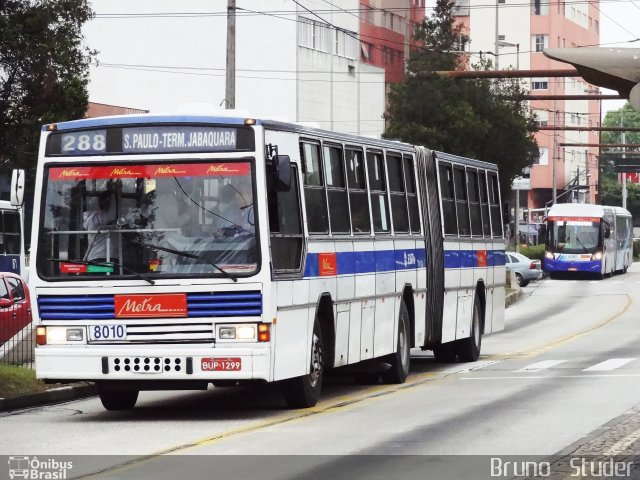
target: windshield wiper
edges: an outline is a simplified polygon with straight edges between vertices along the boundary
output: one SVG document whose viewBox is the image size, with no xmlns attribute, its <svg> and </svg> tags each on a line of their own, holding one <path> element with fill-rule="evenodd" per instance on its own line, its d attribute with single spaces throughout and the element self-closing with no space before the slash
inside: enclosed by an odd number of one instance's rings
<svg viewBox="0 0 640 480">
<path fill-rule="evenodd" d="M 106 267 L 115 266 L 121 268 L 134 276 L 147 282 L 152 285 L 155 285 L 155 282 L 151 279 L 119 263 L 112 260 L 108 262 L 95 262 L 88 260 L 75 260 L 55 258 L 45 258 L 46 261 L 65 262 L 74 264 L 85 265 L 91 265 L 95 266 Z"/>
<path fill-rule="evenodd" d="M 198 255 L 161 246 L 138 241 L 132 241 L 131 243 L 143 246 L 149 248 L 162 251 L 176 255 L 194 259 L 199 260 L 203 258 L 199 255 Z M 213 262 L 205 260 L 207 264 L 211 265 L 223 274 L 223 276 L 237 282 L 237 278 L 233 276 L 228 272 Z"/>
<path fill-rule="evenodd" d="M 589 253 L 589 251 L 580 239 L 576 235 L 576 242 L 579 243 L 582 248 L 584 252 L 585 253 Z"/>
</svg>

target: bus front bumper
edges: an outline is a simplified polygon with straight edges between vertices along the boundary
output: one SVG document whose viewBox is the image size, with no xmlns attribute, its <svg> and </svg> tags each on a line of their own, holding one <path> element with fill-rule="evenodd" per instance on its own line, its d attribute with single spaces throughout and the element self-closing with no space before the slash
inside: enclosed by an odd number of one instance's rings
<svg viewBox="0 0 640 480">
<path fill-rule="evenodd" d="M 562 261 L 545 258 L 543 269 L 547 272 L 569 272 L 573 271 L 580 272 L 601 273 L 602 265 L 601 260 L 583 261 Z"/>
<path fill-rule="evenodd" d="M 132 346 L 87 346 L 83 347 L 50 345 L 35 348 L 36 376 L 41 379 L 68 381 L 96 381 L 119 380 L 149 381 L 178 380 L 210 381 L 223 380 L 270 380 L 270 350 L 268 344 L 258 344 L 250 346 L 232 347 L 191 346 L 187 347 L 138 345 Z"/>
</svg>

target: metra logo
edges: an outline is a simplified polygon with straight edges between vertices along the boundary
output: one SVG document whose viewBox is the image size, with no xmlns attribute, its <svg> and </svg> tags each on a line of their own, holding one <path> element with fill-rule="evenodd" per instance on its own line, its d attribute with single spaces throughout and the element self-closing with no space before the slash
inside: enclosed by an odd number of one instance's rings
<svg viewBox="0 0 640 480">
<path fill-rule="evenodd" d="M 213 165 L 208 168 L 208 169 L 206 173 L 209 174 L 231 173 L 236 173 L 240 171 L 236 169 L 230 169 L 228 166 L 224 165 Z"/>
<path fill-rule="evenodd" d="M 115 317 L 120 318 L 143 317 L 183 317 L 187 315 L 187 307 L 186 294 L 166 294 L 162 295 L 119 295 L 115 296 Z"/>
<path fill-rule="evenodd" d="M 81 171 L 77 169 L 62 169 L 60 173 L 58 178 L 65 178 L 74 177 L 87 176 L 90 174 L 86 173 L 81 173 Z"/>
<path fill-rule="evenodd" d="M 180 170 L 176 170 L 173 166 L 166 166 L 162 167 L 158 167 L 155 172 L 155 175 L 168 175 L 183 174 L 187 173 L 183 170 L 179 171 Z"/>
<path fill-rule="evenodd" d="M 337 273 L 337 262 L 335 253 L 319 253 L 318 256 L 319 270 L 320 276 L 335 276 Z"/>
<path fill-rule="evenodd" d="M 111 171 L 110 176 L 135 175 L 137 176 L 142 174 L 141 173 L 135 172 L 133 172 L 127 168 L 115 168 Z"/>
</svg>

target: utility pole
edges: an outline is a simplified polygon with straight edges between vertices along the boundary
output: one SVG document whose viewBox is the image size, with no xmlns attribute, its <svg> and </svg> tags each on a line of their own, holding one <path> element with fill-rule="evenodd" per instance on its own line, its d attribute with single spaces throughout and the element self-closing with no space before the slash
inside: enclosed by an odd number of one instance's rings
<svg viewBox="0 0 640 480">
<path fill-rule="evenodd" d="M 585 200 L 585 203 L 588 204 L 590 203 L 590 193 L 591 189 L 590 180 L 589 165 L 589 161 L 588 150 L 585 150 L 585 174 L 587 189 Z"/>
<path fill-rule="evenodd" d="M 552 205 L 555 205 L 557 196 L 556 181 L 556 152 L 558 148 L 557 145 L 557 136 L 554 130 L 553 141 L 553 151 L 551 156 L 552 166 Z M 556 102 L 554 99 L 553 106 L 554 125 L 558 126 L 557 119 L 557 113 Z"/>
<path fill-rule="evenodd" d="M 494 48 L 495 52 L 495 70 L 499 70 L 499 0 L 494 0 L 496 1 L 495 8 L 495 44 Z"/>
<path fill-rule="evenodd" d="M 236 0 L 228 0 L 227 13 L 227 42 L 226 65 L 226 79 L 225 102 L 227 109 L 235 109 L 235 82 L 236 64 L 235 60 L 236 48 Z"/>
<path fill-rule="evenodd" d="M 627 209 L 627 173 L 623 171 L 622 176 L 622 208 Z M 626 144 L 626 132 L 622 130 L 621 135 L 621 140 L 622 144 Z M 622 158 L 625 159 L 627 155 L 623 152 L 626 152 L 626 147 L 623 147 L 623 151 Z M 621 112 L 621 120 L 620 118 L 621 128 L 623 125 L 623 112 Z"/>
</svg>

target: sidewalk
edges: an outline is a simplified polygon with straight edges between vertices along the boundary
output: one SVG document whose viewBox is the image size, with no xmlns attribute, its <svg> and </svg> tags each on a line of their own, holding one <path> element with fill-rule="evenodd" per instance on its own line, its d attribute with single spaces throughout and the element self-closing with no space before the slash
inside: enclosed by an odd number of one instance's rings
<svg viewBox="0 0 640 480">
<path fill-rule="evenodd" d="M 86 383 L 78 383 L 54 388 L 41 392 L 19 395 L 14 397 L 0 398 L 0 412 L 58 403 L 87 397 L 97 395 L 97 389 L 94 384 Z"/>
</svg>

